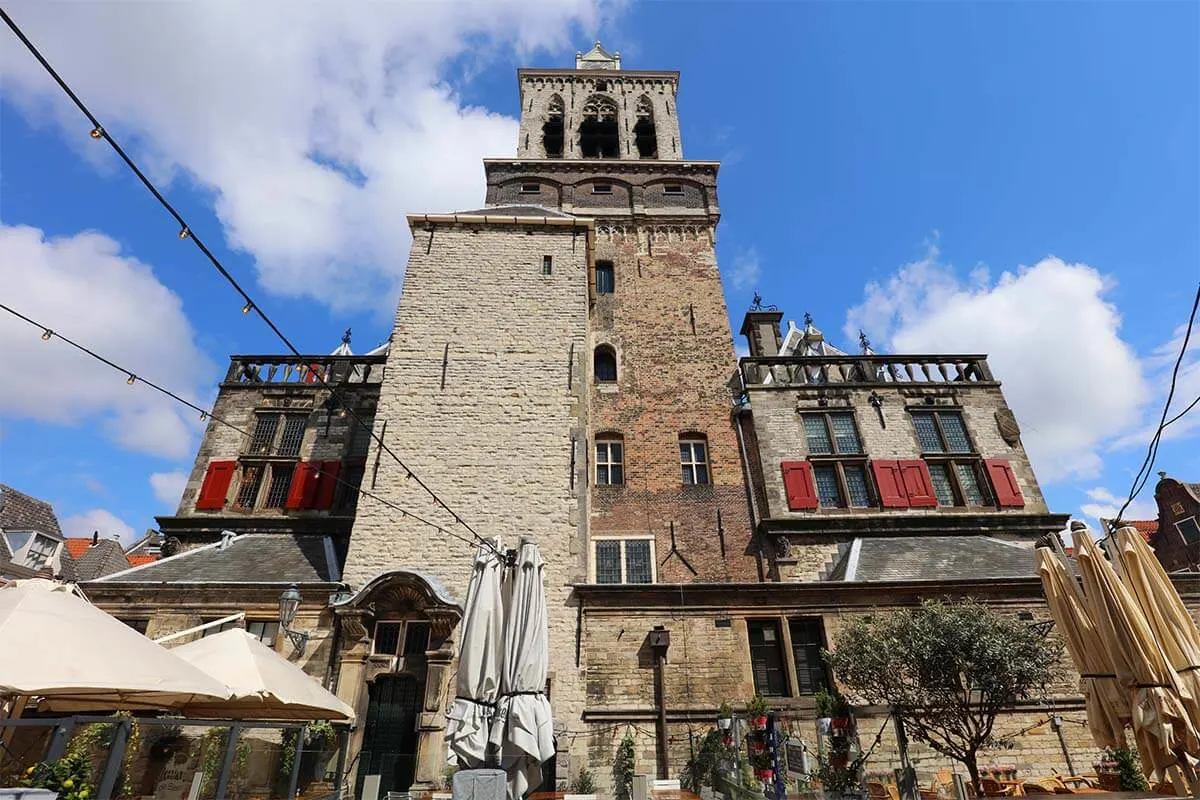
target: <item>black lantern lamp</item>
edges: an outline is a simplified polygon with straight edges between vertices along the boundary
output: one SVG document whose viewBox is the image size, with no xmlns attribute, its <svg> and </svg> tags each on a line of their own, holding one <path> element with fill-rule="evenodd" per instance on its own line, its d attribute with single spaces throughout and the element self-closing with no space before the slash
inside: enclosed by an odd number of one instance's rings
<svg viewBox="0 0 1200 800">
<path fill-rule="evenodd" d="M 281 628 L 291 642 L 298 656 L 303 656 L 309 637 L 308 633 L 291 630 L 291 626 L 294 621 L 301 599 L 301 595 L 294 583 L 280 596 L 279 607 L 279 620 Z"/>
</svg>

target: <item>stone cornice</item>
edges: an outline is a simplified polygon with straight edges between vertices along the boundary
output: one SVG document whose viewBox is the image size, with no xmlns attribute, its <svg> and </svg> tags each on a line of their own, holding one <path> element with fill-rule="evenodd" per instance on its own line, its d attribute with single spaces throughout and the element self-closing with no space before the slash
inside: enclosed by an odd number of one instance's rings
<svg viewBox="0 0 1200 800">
<path fill-rule="evenodd" d="M 518 81 L 528 77 L 546 77 L 561 78 L 576 77 L 604 79 L 618 82 L 624 79 L 633 79 L 670 80 L 678 83 L 680 72 L 676 70 L 634 70 L 555 68 L 518 68 Z"/>
<path fill-rule="evenodd" d="M 530 174 L 535 172 L 550 173 L 583 170 L 599 175 L 616 174 L 679 174 L 690 173 L 709 174 L 715 179 L 720 166 L 719 161 L 625 159 L 542 159 L 484 158 L 485 172 L 490 174 L 492 170 L 522 172 Z"/>
<path fill-rule="evenodd" d="M 933 536 L 957 536 L 967 534 L 1020 533 L 1039 534 L 1063 530 L 1069 520 L 1069 515 L 1055 514 L 972 513 L 966 514 L 937 513 L 914 515 L 903 513 L 826 516 L 818 513 L 804 516 L 768 518 L 759 523 L 760 533 L 771 535 L 815 535 L 828 534 L 858 537 Z"/>
</svg>

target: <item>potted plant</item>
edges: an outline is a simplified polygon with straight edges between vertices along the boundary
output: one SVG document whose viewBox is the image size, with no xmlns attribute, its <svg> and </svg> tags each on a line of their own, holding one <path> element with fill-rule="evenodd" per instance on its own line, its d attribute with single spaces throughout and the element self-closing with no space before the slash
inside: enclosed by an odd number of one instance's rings
<svg viewBox="0 0 1200 800">
<path fill-rule="evenodd" d="M 597 794 L 596 786 L 593 777 L 585 765 L 579 772 L 571 784 L 571 791 L 563 796 L 563 800 L 597 800 Z"/>
<path fill-rule="evenodd" d="M 822 728 L 826 728 L 836 734 L 850 732 L 853 722 L 852 716 L 853 710 L 848 700 L 840 692 L 823 689 L 816 694 L 816 708 L 818 718 L 822 720 Z"/>
<path fill-rule="evenodd" d="M 718 710 L 717 719 L 718 728 L 722 730 L 729 730 L 732 725 L 732 719 L 733 713 L 732 708 L 728 702 L 722 702 Z"/>
<path fill-rule="evenodd" d="M 747 714 L 753 727 L 758 730 L 765 730 L 767 725 L 767 714 L 768 708 L 766 700 L 758 693 L 753 698 L 746 703 Z"/>
</svg>

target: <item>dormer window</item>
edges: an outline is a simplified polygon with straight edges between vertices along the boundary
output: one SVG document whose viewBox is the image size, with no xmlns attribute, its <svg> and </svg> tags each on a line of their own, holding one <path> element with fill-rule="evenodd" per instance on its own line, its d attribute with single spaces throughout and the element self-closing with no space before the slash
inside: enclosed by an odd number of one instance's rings
<svg viewBox="0 0 1200 800">
<path fill-rule="evenodd" d="M 46 566 L 56 555 L 61 542 L 53 538 L 31 531 L 10 531 L 5 533 L 5 537 L 12 555 L 13 562 L 34 570 L 39 570 Z"/>
</svg>

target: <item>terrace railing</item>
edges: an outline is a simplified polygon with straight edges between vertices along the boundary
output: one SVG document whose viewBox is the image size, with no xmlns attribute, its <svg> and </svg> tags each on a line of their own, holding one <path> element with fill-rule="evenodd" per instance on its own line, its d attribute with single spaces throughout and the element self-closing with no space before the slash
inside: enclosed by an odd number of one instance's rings
<svg viewBox="0 0 1200 800">
<path fill-rule="evenodd" d="M 961 383 L 996 384 L 984 355 L 865 355 L 859 356 L 747 357 L 738 362 L 745 388 L 773 387 L 799 387 L 837 385 L 927 384 L 950 384 Z"/>
<path fill-rule="evenodd" d="M 310 384 L 318 387 L 326 383 L 334 385 L 345 384 L 377 384 L 382 382 L 386 355 L 371 356 L 303 356 L 299 357 L 271 356 L 234 356 L 224 381 L 225 385 L 295 384 L 300 385 Z"/>
</svg>

